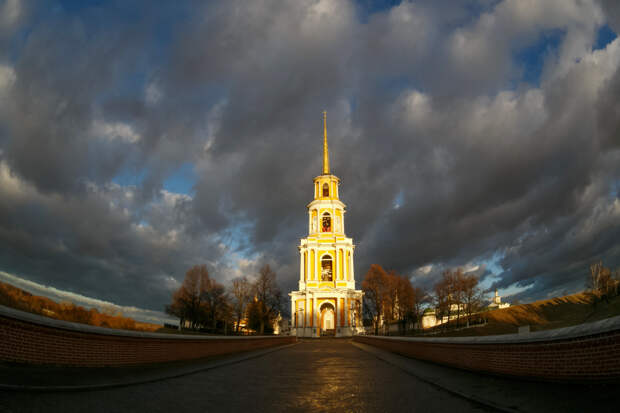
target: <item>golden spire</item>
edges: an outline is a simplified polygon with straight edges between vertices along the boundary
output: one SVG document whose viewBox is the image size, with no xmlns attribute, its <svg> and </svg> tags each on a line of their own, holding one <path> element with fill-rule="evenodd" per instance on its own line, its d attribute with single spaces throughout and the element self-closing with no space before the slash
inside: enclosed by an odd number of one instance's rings
<svg viewBox="0 0 620 413">
<path fill-rule="evenodd" d="M 326 111 L 323 112 L 324 124 L 324 138 L 323 159 L 323 175 L 327 175 L 330 173 L 329 170 L 329 159 L 328 146 L 327 139 L 326 118 Z"/>
</svg>

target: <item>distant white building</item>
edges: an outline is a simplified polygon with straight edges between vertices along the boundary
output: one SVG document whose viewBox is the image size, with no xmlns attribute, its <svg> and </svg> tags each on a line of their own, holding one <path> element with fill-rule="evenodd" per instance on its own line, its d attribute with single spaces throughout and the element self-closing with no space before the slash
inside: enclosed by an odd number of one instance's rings
<svg viewBox="0 0 620 413">
<path fill-rule="evenodd" d="M 495 295 L 492 302 L 490 303 L 488 307 L 490 310 L 506 308 L 510 306 L 510 304 L 508 303 L 502 303 L 501 300 L 501 296 L 498 295 L 498 293 L 497 288 L 495 291 Z"/>
</svg>

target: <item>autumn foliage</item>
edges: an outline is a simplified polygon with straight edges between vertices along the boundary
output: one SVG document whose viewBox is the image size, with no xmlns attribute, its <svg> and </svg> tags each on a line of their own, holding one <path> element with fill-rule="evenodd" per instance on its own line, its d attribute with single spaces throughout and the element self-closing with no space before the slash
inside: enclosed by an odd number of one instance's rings
<svg viewBox="0 0 620 413">
<path fill-rule="evenodd" d="M 362 288 L 364 292 L 365 311 L 371 316 L 375 330 L 375 334 L 379 334 L 379 326 L 397 322 L 401 333 L 405 332 L 407 323 L 419 322 L 421 307 L 427 296 L 421 288 L 412 286 L 409 279 L 398 274 L 394 271 L 386 272 L 380 265 L 372 264 L 362 283 Z"/>
<path fill-rule="evenodd" d="M 110 310 L 110 314 L 101 312 L 95 308 L 87 309 L 83 307 L 67 302 L 58 303 L 48 298 L 31 294 L 23 290 L 8 284 L 0 282 L 0 304 L 8 307 L 60 320 L 74 322 L 96 326 L 120 329 L 146 331 L 154 331 L 162 327 L 160 325 L 145 323 L 141 323 L 127 317 L 123 317 L 121 313 Z"/>
</svg>

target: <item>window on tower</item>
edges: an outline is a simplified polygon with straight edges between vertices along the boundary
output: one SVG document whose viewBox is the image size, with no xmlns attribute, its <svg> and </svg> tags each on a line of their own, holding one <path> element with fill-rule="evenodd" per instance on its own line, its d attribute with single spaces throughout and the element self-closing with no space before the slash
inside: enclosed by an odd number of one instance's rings
<svg viewBox="0 0 620 413">
<path fill-rule="evenodd" d="M 331 217 L 328 215 L 330 214 L 325 213 L 322 218 L 322 227 L 321 231 L 324 232 L 331 232 Z"/>
<path fill-rule="evenodd" d="M 329 185 L 328 183 L 324 183 L 322 188 L 323 192 L 323 197 L 329 197 Z"/>
<path fill-rule="evenodd" d="M 332 260 L 331 256 L 327 255 L 326 255 L 322 258 L 321 263 L 321 269 L 322 267 L 321 275 L 321 281 L 333 281 L 332 274 Z"/>
</svg>

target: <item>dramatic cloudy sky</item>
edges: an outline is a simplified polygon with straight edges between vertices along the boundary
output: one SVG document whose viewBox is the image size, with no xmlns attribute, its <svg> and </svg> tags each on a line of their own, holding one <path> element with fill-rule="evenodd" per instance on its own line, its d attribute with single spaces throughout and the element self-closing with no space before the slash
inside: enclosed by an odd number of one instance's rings
<svg viewBox="0 0 620 413">
<path fill-rule="evenodd" d="M 489 0 L 421 1 L 327 0 L 182 2 L 122 1 L 0 1 L 0 279 L 66 298 L 91 299 L 160 312 L 191 265 L 205 263 L 214 277 L 224 283 L 240 275 L 253 275 L 263 262 L 275 267 L 283 290 L 292 290 L 298 277 L 297 244 L 307 231 L 305 206 L 312 196 L 312 178 L 321 172 L 322 111 L 327 109 L 332 171 L 342 179 L 341 196 L 348 206 L 347 228 L 357 245 L 355 261 L 358 283 L 372 262 L 408 275 L 417 286 L 430 287 L 444 268 L 460 266 L 481 275 L 485 287 L 524 301 L 582 290 L 588 265 L 599 258 L 612 267 L 620 265 L 620 45 L 620 8 L 615 0 Z"/>
</svg>

